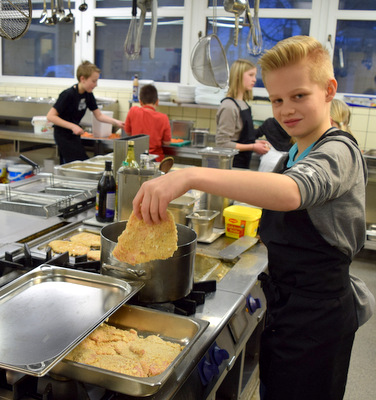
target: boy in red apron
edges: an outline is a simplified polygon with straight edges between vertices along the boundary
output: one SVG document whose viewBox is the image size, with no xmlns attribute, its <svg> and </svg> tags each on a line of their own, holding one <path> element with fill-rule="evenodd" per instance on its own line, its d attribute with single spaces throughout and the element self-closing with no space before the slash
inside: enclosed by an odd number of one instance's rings
<svg viewBox="0 0 376 400">
<path fill-rule="evenodd" d="M 268 251 L 268 273 L 260 276 L 267 301 L 267 320 L 261 340 L 260 362 L 261 400 L 339 400 L 343 398 L 353 341 L 358 324 L 349 275 L 349 266 L 354 255 L 362 248 L 365 238 L 365 188 L 367 180 L 366 165 L 355 140 L 351 135 L 331 127 L 330 106 L 337 88 L 330 56 L 321 43 L 311 37 L 296 36 L 281 41 L 260 58 L 262 76 L 272 104 L 274 117 L 285 131 L 296 140 L 288 155 L 281 159 L 274 172 L 262 172 L 191 168 L 167 174 L 144 184 L 135 198 L 133 205 L 137 216 L 150 223 L 157 223 L 166 217 L 166 209 L 169 202 L 192 188 L 258 206 L 264 209 L 260 227 L 260 236 Z"/>
</svg>

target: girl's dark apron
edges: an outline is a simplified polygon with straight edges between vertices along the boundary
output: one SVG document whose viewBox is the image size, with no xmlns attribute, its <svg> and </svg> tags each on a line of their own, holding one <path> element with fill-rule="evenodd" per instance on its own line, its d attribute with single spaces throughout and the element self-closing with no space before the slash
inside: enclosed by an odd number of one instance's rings
<svg viewBox="0 0 376 400">
<path fill-rule="evenodd" d="M 283 212 L 264 210 L 260 224 L 260 236 L 268 251 L 268 263 L 269 275 L 263 273 L 259 276 L 267 301 L 267 315 L 265 328 L 261 338 L 260 367 L 261 391 L 263 400 L 339 400 L 343 398 L 354 335 L 357 328 L 357 317 L 349 277 L 350 258 L 324 240 L 313 224 L 306 210 Z"/>
<path fill-rule="evenodd" d="M 243 128 L 240 134 L 239 139 L 235 142 L 245 144 L 255 143 L 256 138 L 255 133 L 253 122 L 252 114 L 250 106 L 247 103 L 247 109 L 242 110 L 236 100 L 230 97 L 227 97 L 222 100 L 229 99 L 235 103 L 238 108 L 240 116 L 243 122 Z M 233 162 L 233 167 L 241 168 L 245 168 L 249 169 L 249 167 L 252 155 L 252 151 L 243 151 L 235 155 Z"/>
</svg>

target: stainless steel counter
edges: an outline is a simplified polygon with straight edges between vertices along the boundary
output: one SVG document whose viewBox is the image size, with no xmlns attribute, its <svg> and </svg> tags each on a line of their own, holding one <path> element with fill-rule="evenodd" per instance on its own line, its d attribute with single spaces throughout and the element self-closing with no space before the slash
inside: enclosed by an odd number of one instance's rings
<svg viewBox="0 0 376 400">
<path fill-rule="evenodd" d="M 83 220 L 92 218 L 95 214 L 95 209 L 90 209 L 68 219 L 63 219 L 57 216 L 46 218 L 9 211 L 0 210 L 0 225 L 2 228 L 0 231 L 0 258 L 4 253 L 4 251 L 8 251 L 9 246 L 13 246 L 15 242 L 24 242 L 26 238 L 34 236 L 37 233 L 46 232 L 52 229 L 56 229 L 60 225 L 66 225 Z"/>
<path fill-rule="evenodd" d="M 22 149 L 20 143 L 32 143 L 50 145 L 56 146 L 53 134 L 44 133 L 42 134 L 35 134 L 32 127 L 30 127 L 26 124 L 21 125 L 0 125 L 0 140 L 6 140 L 13 141 L 14 148 L 14 152 L 19 154 Z M 82 137 L 81 140 L 83 141 L 85 146 L 92 147 L 95 155 L 100 155 L 113 150 L 114 146 L 113 144 L 115 139 Z"/>
</svg>

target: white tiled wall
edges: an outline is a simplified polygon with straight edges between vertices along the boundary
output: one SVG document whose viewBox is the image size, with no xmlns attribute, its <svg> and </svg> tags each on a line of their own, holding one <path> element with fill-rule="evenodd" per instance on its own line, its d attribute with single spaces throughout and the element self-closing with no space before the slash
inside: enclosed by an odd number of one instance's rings
<svg viewBox="0 0 376 400">
<path fill-rule="evenodd" d="M 351 107 L 352 116 L 350 127 L 362 150 L 376 149 L 376 108 Z M 208 129 L 213 135 L 216 130 L 216 123 L 215 121 L 216 109 L 202 108 L 188 108 L 177 106 L 160 106 L 158 110 L 168 115 L 170 119 L 187 120 L 195 120 L 195 128 Z M 0 94 L 7 94 L 23 96 L 42 97 L 53 97 L 57 98 L 60 92 L 67 87 L 56 87 L 32 85 L 13 85 L 0 83 Z M 117 99 L 119 103 L 119 119 L 125 120 L 129 107 L 129 101 L 133 93 L 128 89 L 116 90 L 112 88 L 108 89 L 101 87 L 97 87 L 94 92 L 96 97 L 107 97 Z M 252 106 L 253 116 L 255 120 L 263 120 L 272 116 L 271 105 L 264 102 L 255 102 Z"/>
</svg>

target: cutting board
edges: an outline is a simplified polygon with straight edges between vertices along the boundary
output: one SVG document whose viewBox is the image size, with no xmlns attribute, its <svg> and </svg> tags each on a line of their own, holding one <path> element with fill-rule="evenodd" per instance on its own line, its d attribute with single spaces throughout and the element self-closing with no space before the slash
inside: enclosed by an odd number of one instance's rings
<svg viewBox="0 0 376 400">
<path fill-rule="evenodd" d="M 188 140 L 184 140 L 181 142 L 171 142 L 170 145 L 173 146 L 181 147 L 182 146 L 188 145 L 192 142 Z"/>
</svg>

